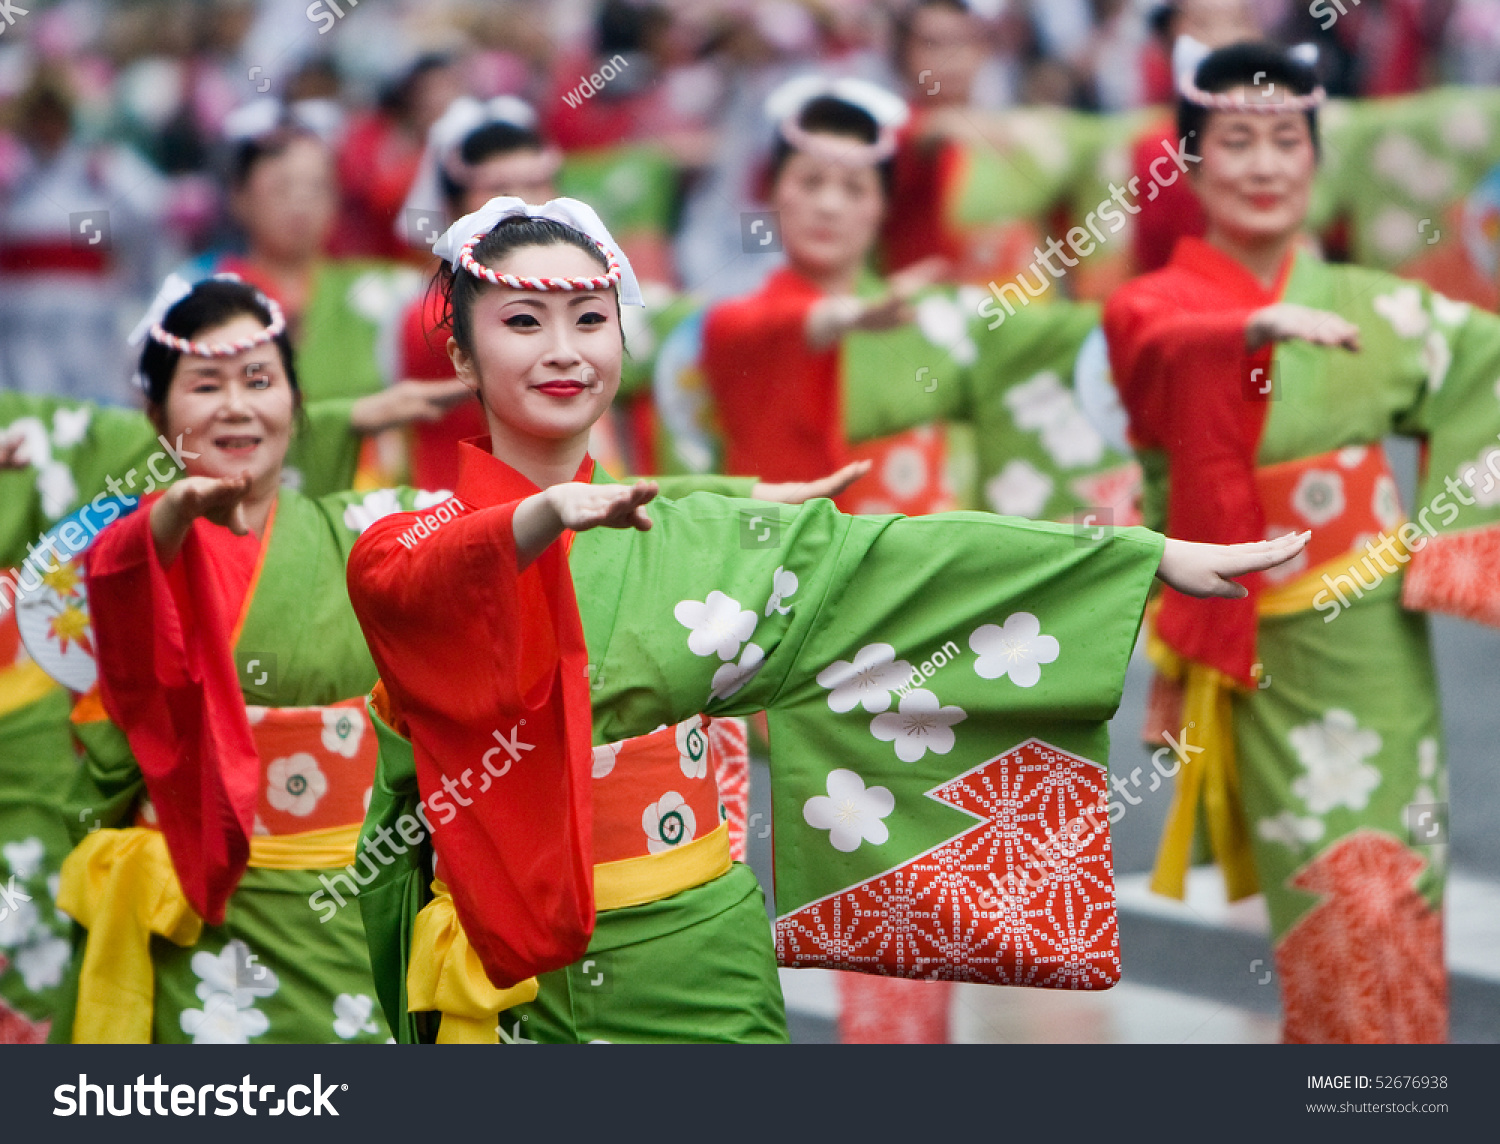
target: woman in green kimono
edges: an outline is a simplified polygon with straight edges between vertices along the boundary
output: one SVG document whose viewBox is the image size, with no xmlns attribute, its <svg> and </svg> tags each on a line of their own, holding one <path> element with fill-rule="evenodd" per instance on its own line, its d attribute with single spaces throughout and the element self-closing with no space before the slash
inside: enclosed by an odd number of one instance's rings
<svg viewBox="0 0 1500 1144">
<path fill-rule="evenodd" d="M 22 645 L 16 600 L 62 574 L 52 538 L 61 527 L 95 531 L 113 517 L 87 508 L 95 498 L 133 498 L 164 486 L 179 474 L 191 445 L 157 437 L 158 428 L 138 412 L 76 401 L 0 392 L 0 444 L 7 442 L 8 471 L 0 472 L 0 763 L 0 884 L 21 895 L 0 921 L 0 1043 L 44 1039 L 69 959 L 69 922 L 53 908 L 61 864 L 72 844 L 60 800 L 78 764 L 68 720 L 71 702 L 67 692 Z M 401 384 L 365 397 L 309 403 L 297 431 L 310 496 L 348 487 L 362 436 L 406 422 L 437 417 L 454 398 L 451 388 Z M 93 818 L 71 823 L 81 833 Z M 83 510 L 80 521 L 62 525 Z"/>
<path fill-rule="evenodd" d="M 849 517 L 819 499 L 769 522 L 761 505 L 711 496 L 651 502 L 655 486 L 612 484 L 587 456 L 588 428 L 608 406 L 620 377 L 619 305 L 641 301 L 629 266 L 590 208 L 566 198 L 536 208 L 504 197 L 456 223 L 433 247 L 445 260 L 455 366 L 485 402 L 489 449 L 466 443 L 458 490 L 447 514 L 396 515 L 376 524 L 350 557 L 350 596 L 382 674 L 372 702 L 382 763 L 361 843 L 376 879 L 359 894 L 382 1005 L 402 1041 L 785 1040 L 776 962 L 1079 989 L 1106 986 L 1118 973 L 1106 828 L 1049 842 L 1064 884 L 993 898 L 1021 836 L 1101 794 L 1107 730 L 1153 574 L 1195 594 L 1238 594 L 1228 577 L 1279 563 L 1302 549 L 1299 536 L 1232 549 L 1185 545 L 1133 528 L 1083 544 L 1061 526 L 961 514 L 916 519 Z M 778 945 L 775 950 L 756 879 L 730 858 L 711 773 L 698 765 L 690 743 L 701 718 L 765 710 L 770 714 Z"/>
<path fill-rule="evenodd" d="M 1117 292 L 1104 312 L 1114 376 L 1158 501 L 1165 481 L 1168 533 L 1197 541 L 1234 542 L 1310 526 L 1314 537 L 1298 561 L 1246 581 L 1250 596 L 1211 608 L 1167 589 L 1156 624 L 1157 661 L 1186 686 L 1179 728 L 1194 728 L 1152 881 L 1157 891 L 1181 897 L 1201 803 L 1231 899 L 1262 890 L 1267 897 L 1289 1042 L 1443 1041 L 1448 1031 L 1442 936 L 1446 771 L 1426 612 L 1434 609 L 1493 623 L 1498 616 L 1492 563 L 1500 552 L 1500 403 L 1500 318 L 1379 271 L 1320 262 L 1300 241 L 1318 153 L 1316 110 L 1322 96 L 1309 69 L 1270 45 L 1236 44 L 1208 54 L 1183 81 L 1178 134 L 1196 139 L 1192 180 L 1208 217 L 1207 237 L 1179 241 L 1170 264 Z M 1392 433 L 1423 440 L 1423 469 L 1414 507 L 1403 511 L 1381 441 Z"/>
</svg>

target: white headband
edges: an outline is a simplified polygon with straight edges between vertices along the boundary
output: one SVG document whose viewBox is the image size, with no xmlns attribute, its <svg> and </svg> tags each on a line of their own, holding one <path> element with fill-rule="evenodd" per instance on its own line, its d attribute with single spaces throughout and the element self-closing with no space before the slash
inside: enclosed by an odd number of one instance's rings
<svg viewBox="0 0 1500 1144">
<path fill-rule="evenodd" d="M 806 75 L 784 82 L 767 97 L 764 109 L 788 145 L 799 151 L 810 153 L 827 160 L 854 166 L 874 166 L 890 158 L 897 148 L 896 131 L 907 122 L 910 112 L 906 102 L 893 93 L 871 82 L 855 78 L 828 79 L 818 75 Z M 798 120 L 804 108 L 815 98 L 831 97 L 859 108 L 869 114 L 878 126 L 878 138 L 872 143 L 803 129 Z"/>
<path fill-rule="evenodd" d="M 273 340 L 286 329 L 285 313 L 273 298 L 256 289 L 255 294 L 271 314 L 272 322 L 256 334 L 230 342 L 193 341 L 169 333 L 161 325 L 170 310 L 197 287 L 174 272 L 163 283 L 146 313 L 126 340 L 132 347 L 141 345 L 148 336 L 154 341 L 183 353 L 204 357 L 222 357 L 235 356 L 257 346 Z M 132 379 L 137 388 L 145 391 L 149 388 L 146 378 L 137 370 Z M 213 280 L 243 282 L 240 276 L 230 273 L 212 275 Z"/>
<path fill-rule="evenodd" d="M 594 210 L 586 204 L 572 198 L 559 198 L 535 207 L 516 197 L 503 196 L 492 199 L 478 210 L 460 219 L 433 243 L 432 251 L 451 265 L 492 283 L 528 290 L 604 290 L 618 284 L 621 305 L 644 306 L 639 284 L 631 266 Z M 549 219 L 573 228 L 589 237 L 605 255 L 609 268 L 604 275 L 581 278 L 538 278 L 501 274 L 473 259 L 473 250 L 502 220 L 514 216 Z"/>
<path fill-rule="evenodd" d="M 1254 99 L 1236 98 L 1225 92 L 1207 92 L 1198 87 L 1195 78 L 1198 68 L 1213 49 L 1190 35 L 1179 35 L 1173 46 L 1172 64 L 1177 94 L 1186 101 L 1211 110 L 1268 113 L 1303 112 L 1316 108 L 1326 100 L 1326 91 L 1320 84 L 1311 93 L 1303 95 L 1287 92 L 1279 98 Z M 1302 44 L 1286 51 L 1290 58 L 1309 67 L 1316 66 L 1317 46 L 1312 44 Z"/>
</svg>

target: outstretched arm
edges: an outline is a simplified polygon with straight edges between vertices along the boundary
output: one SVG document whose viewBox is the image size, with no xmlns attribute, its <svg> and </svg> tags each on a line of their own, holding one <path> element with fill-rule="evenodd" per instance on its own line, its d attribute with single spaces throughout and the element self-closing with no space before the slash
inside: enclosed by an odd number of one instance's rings
<svg viewBox="0 0 1500 1144">
<path fill-rule="evenodd" d="M 1156 576 L 1183 594 L 1199 597 L 1241 598 L 1249 594 L 1245 587 L 1234 582 L 1234 578 L 1278 566 L 1293 558 L 1305 548 L 1311 532 L 1287 534 L 1274 540 L 1228 545 L 1198 543 L 1167 538 Z"/>
<path fill-rule="evenodd" d="M 639 481 L 632 485 L 594 485 L 581 482 L 569 482 L 555 485 L 522 501 L 515 511 L 513 521 L 518 571 L 524 570 L 567 529 L 577 532 L 599 527 L 650 529 L 652 524 L 643 507 L 658 495 L 656 482 Z"/>
</svg>

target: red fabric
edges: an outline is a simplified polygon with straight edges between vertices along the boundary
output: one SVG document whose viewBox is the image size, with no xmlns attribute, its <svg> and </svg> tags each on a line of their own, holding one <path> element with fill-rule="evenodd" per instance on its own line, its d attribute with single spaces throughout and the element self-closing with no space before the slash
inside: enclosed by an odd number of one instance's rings
<svg viewBox="0 0 1500 1144">
<path fill-rule="evenodd" d="M 1175 119 L 1169 116 L 1162 122 L 1144 131 L 1137 139 L 1133 149 L 1132 174 L 1139 178 L 1141 187 L 1158 186 L 1158 193 L 1153 199 L 1143 196 L 1138 200 L 1139 212 L 1135 220 L 1133 247 L 1136 272 L 1141 273 L 1157 270 L 1167 265 L 1179 239 L 1186 237 L 1200 238 L 1206 232 L 1207 220 L 1201 204 L 1186 175 L 1169 158 L 1163 145 L 1177 143 Z M 1149 169 L 1155 161 L 1163 179 L 1173 178 L 1169 184 L 1155 178 Z"/>
<path fill-rule="evenodd" d="M 412 484 L 424 489 L 453 489 L 457 482 L 459 471 L 459 442 L 487 432 L 479 401 L 475 400 L 456 406 L 437 422 L 413 425 Z M 400 333 L 398 375 L 403 380 L 451 381 L 456 375 L 445 348 L 450 330 L 441 326 L 443 305 L 441 297 L 434 291 L 428 291 L 409 304 L 403 315 Z"/>
<path fill-rule="evenodd" d="M 773 273 L 757 293 L 718 304 L 709 311 L 704 323 L 702 361 L 725 439 L 725 472 L 732 475 L 754 475 L 767 482 L 813 480 L 836 470 L 844 461 L 838 344 L 817 352 L 807 346 L 804 333 L 809 311 L 825 295 L 816 285 L 787 267 Z"/>
<path fill-rule="evenodd" d="M 947 227 L 945 206 L 952 183 L 962 168 L 963 156 L 959 145 L 945 140 L 918 141 L 917 134 L 920 117 L 916 117 L 902 130 L 894 160 L 891 208 L 882 224 L 880 242 L 884 265 L 888 274 L 935 255 L 946 257 L 957 267 L 965 258 L 965 238 Z"/>
<path fill-rule="evenodd" d="M 212 925 L 223 924 L 226 903 L 246 869 L 261 771 L 232 653 L 233 636 L 260 562 L 262 542 L 252 534 L 242 537 L 202 519 L 195 520 L 171 569 L 162 569 L 150 529 L 150 509 L 157 496 L 143 497 L 140 509 L 103 530 L 87 556 L 86 577 L 98 654 L 100 698 L 109 717 L 125 732 L 141 769 L 183 891 L 196 912 Z"/>
<path fill-rule="evenodd" d="M 71 272 L 103 276 L 110 270 L 110 264 L 104 248 L 75 245 L 69 240 L 56 241 L 12 241 L 0 250 L 0 272 L 7 274 Z"/>
<path fill-rule="evenodd" d="M 1244 329 L 1251 312 L 1278 300 L 1291 267 L 1289 255 L 1272 290 L 1267 290 L 1246 268 L 1200 239 L 1181 239 L 1168 266 L 1124 285 L 1106 304 L 1103 317 L 1115 382 L 1130 418 L 1132 436 L 1139 447 L 1165 450 L 1171 458 L 1167 534 L 1178 539 L 1225 544 L 1263 540 L 1266 525 L 1256 486 L 1256 454 L 1266 415 L 1266 401 L 1252 399 L 1251 370 L 1269 369 L 1270 347 L 1250 356 L 1244 349 Z M 1254 686 L 1256 603 L 1263 579 L 1257 574 L 1241 579 L 1251 594 L 1243 599 L 1193 599 L 1167 587 L 1157 622 L 1157 633 L 1182 656 L 1218 669 L 1249 686 Z"/>
<path fill-rule="evenodd" d="M 422 147 L 391 116 L 378 112 L 357 119 L 350 127 L 340 147 L 337 162 L 338 177 L 344 200 L 329 243 L 329 252 L 340 256 L 365 256 L 404 259 L 412 254 L 396 232 L 396 220 L 421 163 Z M 439 204 L 421 204 L 432 209 Z"/>
<path fill-rule="evenodd" d="M 434 827 L 433 841 L 463 927 L 493 984 L 502 988 L 577 960 L 587 948 L 594 924 L 591 781 L 591 715 L 584 636 L 566 559 L 567 535 L 518 574 L 512 520 L 518 502 L 540 490 L 522 475 L 489 454 L 489 440 L 463 443 L 457 492 L 443 521 L 437 508 L 389 516 L 373 524 L 355 545 L 348 565 L 349 595 L 397 717 L 410 730 L 420 791 Z M 516 759 L 497 749 L 497 741 L 523 744 Z M 593 460 L 586 457 L 576 479 L 588 480 Z"/>
</svg>

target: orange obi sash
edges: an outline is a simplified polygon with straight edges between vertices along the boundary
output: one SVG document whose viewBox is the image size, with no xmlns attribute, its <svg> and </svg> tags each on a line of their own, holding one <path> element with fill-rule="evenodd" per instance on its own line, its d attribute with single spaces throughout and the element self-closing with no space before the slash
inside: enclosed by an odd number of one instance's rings
<svg viewBox="0 0 1500 1144">
<path fill-rule="evenodd" d="M 1309 546 L 1292 562 L 1264 574 L 1267 583 L 1256 603 L 1260 617 L 1291 615 L 1326 606 L 1318 601 L 1331 598 L 1330 585 L 1358 582 L 1361 592 L 1373 589 L 1385 573 L 1372 552 L 1384 552 L 1392 571 L 1399 571 L 1410 556 L 1399 535 L 1404 519 L 1396 484 L 1382 445 L 1350 447 L 1257 469 L 1257 485 L 1269 537 L 1311 529 Z M 1185 742 L 1187 728 L 1193 728 L 1191 748 L 1186 748 L 1152 875 L 1153 891 L 1182 899 L 1201 799 L 1213 856 L 1224 871 L 1227 897 L 1232 901 L 1257 892 L 1258 886 L 1235 760 L 1232 694 L 1240 686 L 1213 667 L 1183 660 L 1152 633 L 1147 650 L 1162 676 L 1177 683 L 1180 712 L 1161 729 L 1176 728 Z M 1152 710 L 1152 718 L 1160 720 L 1163 712 Z"/>
<path fill-rule="evenodd" d="M 879 514 L 898 513 L 917 516 L 952 510 L 957 505 L 945 473 L 946 435 L 940 425 L 926 425 L 848 447 L 847 462 L 870 459 L 872 470 L 835 499 L 843 511 L 859 514 Z"/>
<path fill-rule="evenodd" d="M 639 905 L 669 897 L 727 874 L 732 865 L 729 813 L 720 799 L 719 771 L 737 775 L 743 759 L 719 757 L 744 737 L 713 735 L 709 716 L 696 715 L 686 721 L 640 736 L 593 748 L 595 904 L 600 911 Z M 496 990 L 488 980 L 457 919 L 439 862 L 431 898 L 414 920 L 407 976 L 408 1011 L 442 1011 L 438 1043 L 498 1043 L 499 1011 L 535 999 L 538 985 L 533 977 L 507 990 Z"/>
<path fill-rule="evenodd" d="M 147 1043 L 151 1041 L 155 986 L 149 941 L 154 933 L 185 947 L 197 942 L 203 924 L 184 896 L 149 799 L 141 801 L 133 828 L 98 830 L 89 834 L 63 863 L 57 906 L 91 931 L 81 968 L 72 1040 L 76 1043 Z M 376 764 L 377 744 L 361 698 L 326 707 L 248 708 L 252 732 L 260 755 L 263 775 L 248 866 L 291 871 L 352 865 Z"/>
</svg>

